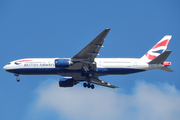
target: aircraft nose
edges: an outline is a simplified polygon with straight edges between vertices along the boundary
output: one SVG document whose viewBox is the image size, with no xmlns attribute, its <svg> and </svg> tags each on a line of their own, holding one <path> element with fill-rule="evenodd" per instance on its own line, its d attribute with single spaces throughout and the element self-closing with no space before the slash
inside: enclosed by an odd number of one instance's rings
<svg viewBox="0 0 180 120">
<path fill-rule="evenodd" d="M 6 72 L 7 69 L 7 66 L 6 64 L 3 68 Z"/>
</svg>

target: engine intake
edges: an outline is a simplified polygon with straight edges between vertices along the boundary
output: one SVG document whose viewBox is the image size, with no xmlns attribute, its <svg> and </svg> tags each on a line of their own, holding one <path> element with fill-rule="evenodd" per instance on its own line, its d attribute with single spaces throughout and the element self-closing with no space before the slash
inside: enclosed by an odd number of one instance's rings
<svg viewBox="0 0 180 120">
<path fill-rule="evenodd" d="M 70 77 L 65 77 L 63 78 L 59 78 L 59 87 L 72 87 L 78 83 L 72 78 Z"/>
<path fill-rule="evenodd" d="M 55 59 L 55 67 L 58 68 L 63 68 L 68 67 L 73 64 L 71 60 L 70 62 L 70 59 Z"/>
</svg>

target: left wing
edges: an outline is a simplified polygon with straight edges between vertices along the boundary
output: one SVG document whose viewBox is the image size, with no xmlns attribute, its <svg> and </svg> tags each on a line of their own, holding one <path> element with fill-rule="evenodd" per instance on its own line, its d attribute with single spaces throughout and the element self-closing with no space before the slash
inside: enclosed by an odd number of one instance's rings
<svg viewBox="0 0 180 120">
<path fill-rule="evenodd" d="M 100 49 L 101 48 L 104 41 L 104 39 L 110 30 L 110 28 L 109 28 L 107 29 L 106 29 L 103 31 L 93 40 L 85 47 L 78 53 L 73 57 L 72 58 L 73 61 L 83 61 L 81 60 L 85 61 L 94 62 L 94 58 L 97 56 Z"/>
<path fill-rule="evenodd" d="M 98 54 L 99 51 L 102 46 L 103 43 L 105 38 L 110 30 L 110 28 L 103 30 L 100 34 L 85 47 L 73 57 L 72 56 L 71 61 L 74 63 L 67 69 L 82 69 L 85 73 L 85 75 L 79 76 L 81 75 L 75 76 L 72 77 L 77 81 L 81 82 L 82 81 L 88 81 L 86 82 L 91 83 L 107 87 L 113 88 L 117 88 L 119 87 L 110 84 L 104 81 L 99 79 L 98 77 L 94 76 L 90 76 L 89 73 L 90 70 L 96 70 L 96 64 L 94 60 Z"/>
<path fill-rule="evenodd" d="M 102 46 L 103 43 L 105 38 L 110 30 L 110 28 L 103 30 L 100 34 L 85 47 L 73 57 L 72 56 L 71 60 L 74 64 L 68 68 L 71 69 L 81 69 L 83 66 L 84 64 L 84 67 L 88 66 L 86 65 L 91 66 L 91 69 L 96 70 L 96 65 L 94 61 L 94 60 L 98 54 L 99 51 Z"/>
</svg>

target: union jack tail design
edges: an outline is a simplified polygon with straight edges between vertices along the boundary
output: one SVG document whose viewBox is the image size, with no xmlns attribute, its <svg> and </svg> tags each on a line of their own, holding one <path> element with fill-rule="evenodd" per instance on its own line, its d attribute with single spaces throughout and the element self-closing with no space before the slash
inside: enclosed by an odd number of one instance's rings
<svg viewBox="0 0 180 120">
<path fill-rule="evenodd" d="M 148 62 L 152 60 L 161 54 L 166 50 L 172 36 L 171 35 L 167 35 L 165 36 L 153 47 L 142 57 L 140 58 Z"/>
</svg>

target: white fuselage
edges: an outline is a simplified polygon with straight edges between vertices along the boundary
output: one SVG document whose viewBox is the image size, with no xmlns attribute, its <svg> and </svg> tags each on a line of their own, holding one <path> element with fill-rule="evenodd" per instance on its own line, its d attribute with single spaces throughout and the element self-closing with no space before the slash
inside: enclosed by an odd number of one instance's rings
<svg viewBox="0 0 180 120">
<path fill-rule="evenodd" d="M 31 75 L 46 74 L 56 74 L 60 75 L 65 76 L 79 75 L 81 71 L 80 69 L 71 70 L 67 68 L 56 68 L 55 65 L 55 59 L 58 59 L 56 58 L 30 58 L 26 59 L 22 59 L 10 62 L 10 63 L 2 68 L 5 70 L 12 73 Z M 140 59 L 132 58 L 95 58 L 95 61 L 97 66 L 97 70 L 93 72 L 95 76 L 99 76 L 111 74 L 127 74 L 145 71 L 159 68 L 164 66 L 161 64 L 149 64 L 144 61 Z"/>
</svg>

